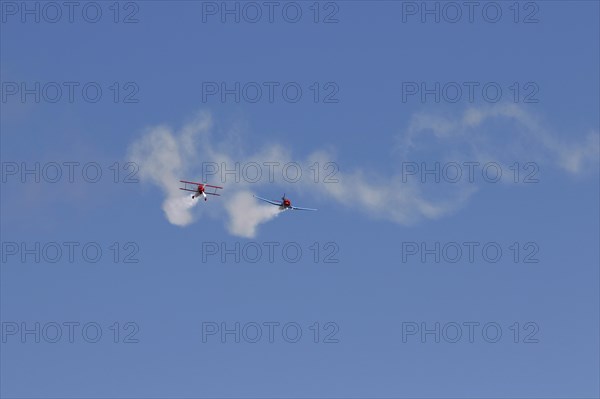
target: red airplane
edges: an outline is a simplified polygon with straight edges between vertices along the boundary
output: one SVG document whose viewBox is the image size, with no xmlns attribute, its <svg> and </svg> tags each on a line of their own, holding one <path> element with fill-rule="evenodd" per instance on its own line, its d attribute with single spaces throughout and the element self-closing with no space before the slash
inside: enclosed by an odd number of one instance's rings
<svg viewBox="0 0 600 399">
<path fill-rule="evenodd" d="M 254 197 L 265 202 L 278 206 L 280 210 L 296 210 L 313 211 L 317 211 L 317 209 L 311 208 L 304 208 L 300 207 L 292 206 L 291 202 L 287 197 L 286 199 L 285 194 L 281 197 L 281 201 L 276 201 L 270 200 L 263 198 L 254 195 Z"/>
<path fill-rule="evenodd" d="M 179 189 L 196 193 L 192 197 L 192 199 L 196 198 L 203 195 L 205 202 L 207 199 L 207 194 L 210 195 L 220 196 L 221 195 L 215 192 L 219 189 L 223 189 L 223 187 L 194 182 L 180 180 L 181 183 L 184 183 L 184 187 Z M 213 188 L 213 192 L 206 192 L 206 187 Z M 192 187 L 196 186 L 194 189 L 188 188 L 188 183 Z"/>
</svg>

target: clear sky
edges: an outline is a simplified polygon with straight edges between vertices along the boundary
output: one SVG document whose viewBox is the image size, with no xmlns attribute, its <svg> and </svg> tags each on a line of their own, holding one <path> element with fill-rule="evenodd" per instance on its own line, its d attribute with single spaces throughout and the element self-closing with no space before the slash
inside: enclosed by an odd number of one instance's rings
<svg viewBox="0 0 600 399">
<path fill-rule="evenodd" d="M 597 398 L 600 394 L 599 202 L 600 10 L 596 1 L 478 2 L 238 2 L 162 1 L 49 3 L 0 1 L 1 143 L 1 309 L 0 396 L 8 398 L 290 397 Z M 178 189 L 180 179 L 222 186 L 221 196 L 198 201 Z M 252 195 L 278 200 L 284 193 L 297 206 L 318 208 L 318 212 L 284 211 L 255 200 Z"/>
</svg>

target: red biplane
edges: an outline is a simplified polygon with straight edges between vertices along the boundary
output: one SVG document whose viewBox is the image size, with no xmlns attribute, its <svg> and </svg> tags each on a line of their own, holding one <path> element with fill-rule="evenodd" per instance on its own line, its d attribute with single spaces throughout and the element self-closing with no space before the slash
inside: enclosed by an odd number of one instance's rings
<svg viewBox="0 0 600 399">
<path fill-rule="evenodd" d="M 192 199 L 196 198 L 203 195 L 205 202 L 207 199 L 207 194 L 210 195 L 221 196 L 216 191 L 219 189 L 223 189 L 223 187 L 194 182 L 180 180 L 181 183 L 184 183 L 184 187 L 180 187 L 180 190 L 190 191 L 196 193 L 192 195 Z M 215 190 L 210 190 L 213 192 L 207 192 L 205 188 L 210 188 Z M 188 185 L 191 185 L 191 188 L 188 188 Z"/>
</svg>

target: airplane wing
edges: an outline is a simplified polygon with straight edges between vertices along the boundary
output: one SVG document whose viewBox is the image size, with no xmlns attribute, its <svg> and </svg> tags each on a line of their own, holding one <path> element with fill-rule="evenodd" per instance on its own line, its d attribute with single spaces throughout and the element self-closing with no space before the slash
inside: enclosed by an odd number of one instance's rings
<svg viewBox="0 0 600 399">
<path fill-rule="evenodd" d="M 219 196 L 221 195 L 217 193 L 218 188 L 219 189 L 222 189 L 222 187 L 218 186 L 210 185 L 206 184 L 204 185 L 205 189 L 205 194 Z M 207 191 L 206 188 L 212 189 L 211 190 L 212 192 Z"/>
<path fill-rule="evenodd" d="M 193 184 L 197 185 L 204 184 L 202 183 L 188 181 L 180 180 L 180 182 L 189 184 Z"/>
<path fill-rule="evenodd" d="M 317 209 L 310 208 L 306 208 L 291 206 L 290 208 L 294 210 L 298 210 L 311 211 L 317 211 Z"/>
<path fill-rule="evenodd" d="M 189 184 L 194 186 L 198 186 L 201 185 L 206 188 L 211 188 L 213 192 L 209 192 L 205 191 L 206 194 L 213 195 L 221 195 L 216 193 L 217 189 L 223 189 L 223 187 L 201 183 L 188 181 L 180 180 L 181 183 L 184 183 L 184 188 L 179 188 L 182 190 L 196 192 L 198 191 L 197 187 L 194 187 L 194 189 L 190 189 L 186 186 Z"/>
<path fill-rule="evenodd" d="M 265 202 L 267 202 L 274 205 L 279 206 L 281 205 L 281 202 L 278 202 L 274 201 L 259 197 L 254 195 L 254 197 Z"/>
</svg>

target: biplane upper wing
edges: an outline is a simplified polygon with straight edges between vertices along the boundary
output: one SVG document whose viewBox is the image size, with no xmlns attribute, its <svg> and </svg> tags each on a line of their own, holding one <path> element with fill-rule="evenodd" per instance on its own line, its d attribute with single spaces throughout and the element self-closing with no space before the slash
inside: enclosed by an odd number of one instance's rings
<svg viewBox="0 0 600 399">
<path fill-rule="evenodd" d="M 254 196 L 254 197 L 265 202 L 269 203 L 274 205 L 281 206 L 281 202 L 278 202 L 274 201 L 259 197 L 255 195 Z"/>
</svg>

